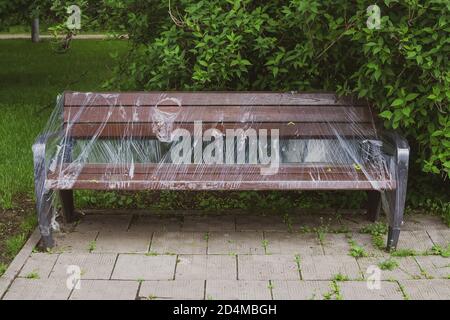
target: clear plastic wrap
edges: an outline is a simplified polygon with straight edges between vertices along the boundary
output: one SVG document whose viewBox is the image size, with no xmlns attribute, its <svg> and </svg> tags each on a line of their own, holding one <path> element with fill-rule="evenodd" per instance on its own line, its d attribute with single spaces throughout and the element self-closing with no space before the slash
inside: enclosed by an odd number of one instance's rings
<svg viewBox="0 0 450 320">
<path fill-rule="evenodd" d="M 52 244 L 51 231 L 55 226 L 54 201 L 56 192 L 78 189 L 113 190 L 364 190 L 379 193 L 393 233 L 400 228 L 403 211 L 409 149 L 406 141 L 394 133 L 380 133 L 371 110 L 367 105 L 348 99 L 341 99 L 332 94 L 210 92 L 206 93 L 167 92 L 131 93 L 70 93 L 58 97 L 56 107 L 44 130 L 33 146 L 37 207 L 41 235 Z M 63 208 L 73 208 L 73 203 L 64 203 Z"/>
</svg>

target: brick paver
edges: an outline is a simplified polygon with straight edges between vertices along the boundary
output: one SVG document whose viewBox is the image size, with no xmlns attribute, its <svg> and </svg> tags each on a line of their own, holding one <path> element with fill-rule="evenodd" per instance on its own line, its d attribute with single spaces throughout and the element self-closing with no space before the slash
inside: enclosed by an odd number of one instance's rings
<svg viewBox="0 0 450 320">
<path fill-rule="evenodd" d="M 176 256 L 165 255 L 155 256 L 150 256 L 135 254 L 120 254 L 118 258 L 112 275 L 112 279 L 125 280 L 172 280 L 174 276 L 176 260 Z"/>
<path fill-rule="evenodd" d="M 238 280 L 299 280 L 300 278 L 297 264 L 293 255 L 238 255 Z"/>
<path fill-rule="evenodd" d="M 136 297 L 139 285 L 138 281 L 127 281 L 105 280 L 81 280 L 79 289 L 74 289 L 69 299 L 72 300 L 134 300 Z"/>
<path fill-rule="evenodd" d="M 81 276 L 82 279 L 109 279 L 113 270 L 117 255 L 115 254 L 104 254 L 82 253 L 62 253 L 58 258 L 55 265 L 50 273 L 50 278 L 65 279 L 69 276 L 68 271 L 70 266 L 76 266 L 80 268 Z"/>
<path fill-rule="evenodd" d="M 350 251 L 350 247 L 349 240 L 348 236 L 345 234 L 327 234 L 324 236 L 323 243 L 323 248 L 326 255 L 348 255 Z"/>
<path fill-rule="evenodd" d="M 87 215 L 83 217 L 80 222 L 76 225 L 75 231 L 83 232 L 92 231 L 126 231 L 130 225 L 132 217 L 132 215 L 106 215 L 100 214 L 98 215 Z"/>
<path fill-rule="evenodd" d="M 375 288 L 369 289 L 366 281 L 346 281 L 342 282 L 338 282 L 339 289 L 343 299 L 348 300 L 404 300 L 403 295 L 399 285 L 395 282 L 381 281 L 379 289 Z"/>
<path fill-rule="evenodd" d="M 228 215 L 221 216 L 214 215 L 210 216 L 186 216 L 183 223 L 182 227 L 182 231 L 235 231 L 236 228 L 234 216 Z"/>
<path fill-rule="evenodd" d="M 152 235 L 152 233 L 147 232 L 125 231 L 112 232 L 111 230 L 106 232 L 100 232 L 96 240 L 95 245 L 93 252 L 98 253 L 144 253 L 148 252 Z"/>
<path fill-rule="evenodd" d="M 273 281 L 272 286 L 273 300 L 322 300 L 325 294 L 330 291 L 330 281 Z"/>
<path fill-rule="evenodd" d="M 443 278 L 448 279 L 450 276 L 450 258 L 447 258 L 439 256 L 418 256 L 414 257 L 422 270 L 425 276 L 436 278 Z"/>
<path fill-rule="evenodd" d="M 205 298 L 208 300 L 270 300 L 271 296 L 269 283 L 268 281 L 264 281 L 220 280 L 211 280 L 206 282 L 206 293 Z"/>
<path fill-rule="evenodd" d="M 128 231 L 133 232 L 144 232 L 151 233 L 157 231 L 161 232 L 166 231 L 181 231 L 181 217 L 169 217 L 152 215 L 148 216 L 141 216 L 143 215 L 135 217 L 132 221 Z"/>
<path fill-rule="evenodd" d="M 276 232 L 265 232 L 264 237 L 267 242 L 267 253 L 274 254 L 285 254 L 294 255 L 298 254 L 303 255 L 319 255 L 323 254 L 323 250 L 318 237 L 316 233 L 298 233 Z"/>
<path fill-rule="evenodd" d="M 150 252 L 156 252 L 162 254 L 206 254 L 208 234 L 205 232 L 155 232 L 153 236 L 152 241 L 150 248 Z"/>
<path fill-rule="evenodd" d="M 434 245 L 430 238 L 428 234 L 425 230 L 419 230 L 417 231 L 402 231 L 398 244 L 397 249 L 410 249 L 414 250 L 418 252 L 424 252 L 430 249 Z"/>
<path fill-rule="evenodd" d="M 422 277 L 422 273 L 419 266 L 413 257 L 398 257 L 392 258 L 384 257 L 380 257 L 374 258 L 370 257 L 368 258 L 362 258 L 358 259 L 358 263 L 360 267 L 366 278 L 370 275 L 370 271 L 367 275 L 368 268 L 371 266 L 375 266 L 381 269 L 381 280 L 390 280 L 411 279 L 418 278 Z M 391 264 L 392 268 L 391 270 L 387 269 L 382 269 L 389 265 L 386 261 L 395 261 L 395 264 Z"/>
<path fill-rule="evenodd" d="M 249 231 L 247 232 L 210 232 L 208 236 L 208 254 L 264 254 L 265 252 L 263 244 L 263 232 L 257 232 Z"/>
<path fill-rule="evenodd" d="M 55 239 L 56 245 L 52 250 L 52 252 L 88 252 L 92 243 L 94 243 L 96 238 L 98 234 L 98 230 L 96 231 L 80 231 L 65 233 L 60 233 L 55 235 Z"/>
<path fill-rule="evenodd" d="M 307 280 L 333 280 L 338 274 L 349 278 L 347 279 L 360 279 L 362 276 L 357 262 L 353 257 L 342 255 L 331 256 L 330 254 L 326 256 L 307 256 L 301 257 L 300 264 L 302 279 Z"/>
<path fill-rule="evenodd" d="M 450 246 L 450 229 L 445 229 L 447 230 L 427 230 L 427 232 L 430 237 L 432 241 L 435 245 L 438 245 L 444 248 Z"/>
<path fill-rule="evenodd" d="M 408 298 L 414 300 L 450 300 L 450 280 L 445 279 L 432 279 L 430 280 L 400 280 L 400 283 L 403 287 Z"/>
<path fill-rule="evenodd" d="M 43 279 L 48 278 L 48 277 L 54 266 L 58 257 L 58 254 L 38 253 L 32 253 L 30 257 L 27 260 L 25 264 L 19 274 L 19 277 L 29 277 L 34 274 Z"/>
<path fill-rule="evenodd" d="M 6 300 L 67 300 L 72 290 L 67 288 L 65 281 L 61 281 L 61 279 L 30 279 L 16 278 L 3 298 Z"/>
<path fill-rule="evenodd" d="M 175 279 L 210 280 L 233 280 L 237 279 L 236 257 L 228 255 L 179 255 L 177 261 Z"/>
<path fill-rule="evenodd" d="M 200 300 L 204 298 L 205 280 L 171 280 L 169 281 L 144 281 L 141 285 L 139 293 L 139 298 L 153 300 L 153 299 L 164 300 L 174 299 L 185 300 L 189 299 Z"/>
<path fill-rule="evenodd" d="M 283 221 L 282 217 L 278 215 L 263 216 L 257 215 L 258 216 L 252 215 L 242 215 L 236 217 L 236 230 L 239 231 L 288 231 L 288 226 Z"/>
</svg>

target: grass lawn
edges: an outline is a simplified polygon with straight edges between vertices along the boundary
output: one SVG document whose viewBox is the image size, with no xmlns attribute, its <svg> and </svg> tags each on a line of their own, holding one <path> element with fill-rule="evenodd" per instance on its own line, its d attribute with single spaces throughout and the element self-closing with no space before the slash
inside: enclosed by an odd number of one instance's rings
<svg viewBox="0 0 450 320">
<path fill-rule="evenodd" d="M 35 225 L 33 191 L 33 168 L 31 147 L 34 140 L 43 128 L 53 109 L 57 94 L 67 89 L 85 91 L 101 90 L 102 83 L 111 77 L 111 69 L 113 64 L 112 53 L 123 53 L 127 46 L 127 41 L 114 41 L 74 40 L 72 47 L 66 54 L 57 54 L 53 52 L 50 43 L 46 41 L 36 44 L 26 40 L 0 40 L 0 170 L 0 275 L 5 265 L 17 252 Z"/>
</svg>

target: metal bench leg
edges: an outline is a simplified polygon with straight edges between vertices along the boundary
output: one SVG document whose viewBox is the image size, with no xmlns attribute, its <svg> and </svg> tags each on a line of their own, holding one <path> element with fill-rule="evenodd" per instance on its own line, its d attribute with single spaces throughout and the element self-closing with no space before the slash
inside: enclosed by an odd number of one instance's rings
<svg viewBox="0 0 450 320">
<path fill-rule="evenodd" d="M 45 250 L 53 248 L 55 244 L 52 233 L 52 229 L 53 205 L 52 207 L 53 192 L 49 191 L 41 195 L 41 199 L 37 201 L 38 220 L 41 237 L 41 247 Z"/>
<path fill-rule="evenodd" d="M 39 136 L 33 147 L 34 176 L 36 204 L 38 223 L 41 235 L 41 246 L 45 249 L 51 248 L 55 245 L 52 235 L 52 229 L 53 209 L 52 205 L 53 201 L 53 191 L 46 188 L 45 184 L 47 171 L 45 160 L 45 151 L 48 135 Z"/>
<path fill-rule="evenodd" d="M 75 214 L 74 205 L 73 190 L 59 190 L 59 195 L 62 207 L 63 218 L 65 223 L 71 223 L 77 220 L 77 215 Z"/>
<path fill-rule="evenodd" d="M 367 208 L 367 214 L 369 219 L 374 222 L 378 220 L 380 214 L 381 204 L 381 193 L 378 191 L 368 191 L 367 193 L 368 197 Z"/>
<path fill-rule="evenodd" d="M 386 194 L 389 218 L 389 229 L 387 243 L 387 251 L 395 250 L 397 247 L 401 227 L 403 223 L 403 218 L 405 206 L 408 173 L 409 151 L 409 146 L 406 141 L 406 140 L 397 135 L 393 135 L 392 138 L 394 141 L 396 146 L 395 165 L 396 190 L 386 191 L 385 194 Z"/>
</svg>

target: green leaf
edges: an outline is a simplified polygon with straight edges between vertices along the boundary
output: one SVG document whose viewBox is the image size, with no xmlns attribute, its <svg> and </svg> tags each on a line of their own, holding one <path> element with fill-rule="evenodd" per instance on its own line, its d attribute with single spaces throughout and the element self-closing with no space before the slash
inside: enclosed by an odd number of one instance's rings
<svg viewBox="0 0 450 320">
<path fill-rule="evenodd" d="M 399 106 L 404 104 L 404 100 L 399 98 L 397 99 L 396 99 L 392 102 L 391 106 L 394 107 Z"/>
<path fill-rule="evenodd" d="M 392 118 L 393 114 L 391 111 L 387 110 L 379 114 L 380 117 L 390 120 Z"/>
</svg>

